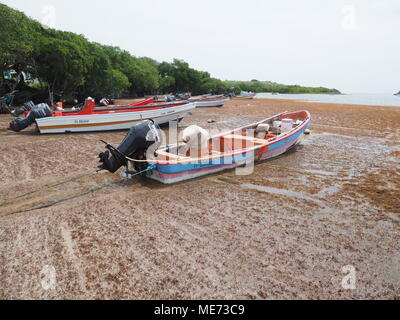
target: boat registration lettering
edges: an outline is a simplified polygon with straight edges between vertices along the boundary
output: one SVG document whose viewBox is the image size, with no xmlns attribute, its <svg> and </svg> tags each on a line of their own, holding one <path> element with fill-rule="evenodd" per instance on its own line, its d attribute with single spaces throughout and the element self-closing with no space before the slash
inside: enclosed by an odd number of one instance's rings
<svg viewBox="0 0 400 320">
<path fill-rule="evenodd" d="M 75 120 L 74 123 L 77 124 L 83 124 L 88 123 L 91 121 L 87 120 Z"/>
</svg>

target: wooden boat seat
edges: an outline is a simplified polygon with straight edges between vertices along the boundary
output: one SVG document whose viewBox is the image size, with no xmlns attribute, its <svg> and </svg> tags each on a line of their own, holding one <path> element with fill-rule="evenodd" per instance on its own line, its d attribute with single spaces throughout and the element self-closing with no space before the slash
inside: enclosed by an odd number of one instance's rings
<svg viewBox="0 0 400 320">
<path fill-rule="evenodd" d="M 244 151 L 247 147 L 244 146 L 237 148 L 228 147 L 230 143 L 227 145 L 223 143 L 218 146 L 220 146 L 220 150 L 213 149 L 216 147 L 215 143 L 210 142 L 208 147 L 209 149 L 208 154 L 203 154 L 199 153 L 196 157 L 190 156 L 189 151 L 186 155 L 170 153 L 165 151 L 157 151 L 157 155 L 167 160 L 191 160 L 195 161 L 199 158 L 210 156 L 218 156 L 235 151 L 235 152 Z M 245 136 L 238 134 L 228 134 L 230 135 L 221 136 L 220 139 L 223 140 L 237 140 L 243 142 L 247 141 L 254 144 L 252 145 L 264 145 L 269 143 L 269 139 L 277 137 L 274 135 L 267 135 L 265 139 L 261 139 L 250 136 Z"/>
<path fill-rule="evenodd" d="M 190 159 L 190 157 L 182 156 L 183 155 L 178 155 L 163 151 L 157 151 L 157 156 L 162 156 L 166 157 L 167 160 L 171 159 L 178 160 L 186 159 Z"/>
<path fill-rule="evenodd" d="M 233 135 L 227 135 L 222 137 L 222 138 L 227 139 L 232 139 L 243 140 L 253 142 L 256 144 L 267 144 L 268 142 L 268 140 L 260 139 L 248 136 L 237 135 Z"/>
</svg>

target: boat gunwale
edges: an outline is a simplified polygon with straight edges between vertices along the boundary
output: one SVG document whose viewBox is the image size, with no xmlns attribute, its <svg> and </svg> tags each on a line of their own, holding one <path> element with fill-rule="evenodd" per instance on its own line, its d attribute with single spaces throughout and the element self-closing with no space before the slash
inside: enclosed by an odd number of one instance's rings
<svg viewBox="0 0 400 320">
<path fill-rule="evenodd" d="M 121 117 L 126 116 L 130 116 L 128 115 L 133 114 L 138 115 L 139 111 L 130 111 L 125 112 L 120 112 L 102 113 L 86 114 L 78 115 L 74 115 L 55 117 L 47 117 L 35 119 L 35 120 L 38 124 L 41 122 L 60 120 L 65 119 L 65 121 L 69 120 L 73 120 L 86 119 L 90 117 L 99 117 L 105 118 L 103 117 L 108 117 L 111 115 L 116 115 Z M 194 109 L 195 105 L 195 103 L 184 103 L 186 104 L 175 105 L 168 108 L 172 108 L 170 109 L 176 108 L 191 107 L 191 109 Z M 156 108 L 158 109 L 144 110 L 140 110 L 143 112 L 152 112 L 165 109 L 169 109 L 167 108 Z M 72 119 L 72 117 L 76 118 L 77 119 Z"/>
<path fill-rule="evenodd" d="M 159 104 L 153 104 L 133 106 L 125 106 L 108 108 L 106 107 L 100 108 L 96 108 L 90 113 L 86 113 L 81 114 L 77 111 L 67 110 L 69 111 L 63 111 L 63 115 L 58 116 L 54 115 L 52 117 L 56 118 L 60 118 L 76 116 L 84 116 L 103 115 L 107 115 L 110 113 L 127 113 L 132 112 L 149 111 L 147 110 L 134 110 L 137 109 L 142 109 L 140 108 L 155 110 L 165 109 L 175 107 L 186 105 L 190 103 L 195 103 L 188 101 L 176 101 L 174 102 L 165 103 Z M 68 114 L 64 115 L 64 113 L 75 113 L 73 114 Z M 118 110 L 123 110 L 120 112 L 114 112 Z"/>
<path fill-rule="evenodd" d="M 207 98 L 205 99 L 189 100 L 191 102 L 208 102 L 225 101 L 229 101 L 229 98 L 211 98 L 207 99 Z"/>
<path fill-rule="evenodd" d="M 288 132 L 282 135 L 282 134 L 276 137 L 265 140 L 266 142 L 262 144 L 244 149 L 240 149 L 234 152 L 226 153 L 222 153 L 218 155 L 210 155 L 200 158 L 188 158 L 180 160 L 165 160 L 149 159 L 148 162 L 152 164 L 163 166 L 184 164 L 204 162 L 222 158 L 233 157 L 251 152 L 256 151 L 267 146 L 272 145 L 290 137 L 300 131 L 310 123 L 311 119 L 311 114 L 306 110 L 300 110 L 302 111 L 288 112 L 288 111 L 278 114 L 274 116 L 249 125 L 245 126 L 211 137 L 210 140 L 211 140 L 232 134 L 236 131 L 247 129 L 272 120 L 276 118 L 281 118 L 283 115 L 297 113 L 301 113 L 305 112 L 306 116 L 304 119 L 302 124 Z M 167 145 L 165 148 L 159 150 L 164 151 L 169 148 Z"/>
<path fill-rule="evenodd" d="M 129 112 L 105 114 L 95 114 L 77 115 L 66 117 L 49 117 L 36 119 L 35 121 L 38 128 L 41 133 L 47 133 L 42 131 L 77 128 L 85 128 L 105 126 L 110 126 L 132 122 L 136 122 L 144 120 L 155 119 L 166 117 L 168 115 L 178 115 L 183 112 L 187 113 L 196 108 L 195 103 L 186 103 L 188 104 L 179 105 L 171 107 L 172 111 L 167 114 L 163 114 L 155 115 L 156 114 L 142 116 L 139 118 L 129 118 L 130 115 L 138 116 L 138 112 Z M 71 123 L 73 121 L 85 120 L 89 118 L 92 119 L 96 117 L 97 122 L 87 123 Z M 110 116 L 111 115 L 115 116 L 120 119 L 114 119 L 113 121 L 103 122 L 98 121 Z M 145 110 L 144 112 L 154 112 L 161 109 Z M 58 120 L 64 120 L 64 123 L 53 123 Z M 65 123 L 67 120 L 69 123 Z M 62 133 L 61 131 L 56 133 Z"/>
<path fill-rule="evenodd" d="M 231 99 L 225 98 L 223 99 L 216 99 L 200 100 L 190 100 L 190 102 L 200 103 L 205 102 L 203 103 L 218 102 L 227 102 Z"/>
</svg>

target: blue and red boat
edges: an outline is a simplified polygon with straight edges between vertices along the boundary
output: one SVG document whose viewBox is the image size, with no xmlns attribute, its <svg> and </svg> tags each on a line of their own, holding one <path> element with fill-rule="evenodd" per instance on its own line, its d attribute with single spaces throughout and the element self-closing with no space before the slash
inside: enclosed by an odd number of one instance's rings
<svg viewBox="0 0 400 320">
<path fill-rule="evenodd" d="M 288 151 L 300 142 L 304 134 L 306 134 L 311 124 L 311 114 L 307 111 L 298 111 L 296 112 L 286 112 L 258 122 L 214 136 L 209 138 L 207 144 L 197 148 L 185 148 L 185 142 L 170 145 L 160 148 L 161 141 L 159 128 L 150 121 L 146 121 L 132 128 L 130 132 L 118 149 L 107 145 L 112 154 L 111 159 L 108 151 L 100 155 L 101 168 L 115 173 L 124 164 L 126 168 L 126 176 L 139 173 L 148 178 L 167 184 L 171 184 L 230 169 L 253 164 L 255 162 L 274 158 Z M 129 169 L 129 163 L 133 164 L 134 172 Z"/>
</svg>

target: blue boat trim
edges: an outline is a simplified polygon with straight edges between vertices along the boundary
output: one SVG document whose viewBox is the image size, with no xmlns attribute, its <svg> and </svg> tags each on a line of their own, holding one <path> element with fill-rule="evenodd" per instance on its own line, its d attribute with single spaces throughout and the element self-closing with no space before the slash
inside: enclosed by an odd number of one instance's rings
<svg viewBox="0 0 400 320">
<path fill-rule="evenodd" d="M 223 165 L 239 164 L 244 163 L 249 159 L 254 158 L 254 151 L 250 151 L 242 154 L 220 158 L 212 159 L 205 161 L 200 161 L 188 163 L 181 164 L 161 165 L 156 165 L 156 170 L 161 173 L 170 174 L 183 172 L 202 169 L 207 168 L 217 167 Z M 269 145 L 268 151 L 271 151 L 275 149 L 283 146 L 292 142 L 296 140 L 312 125 L 309 121 L 302 129 L 295 133 L 281 140 L 276 142 Z"/>
<path fill-rule="evenodd" d="M 249 159 L 255 156 L 253 152 L 248 152 L 248 153 L 232 156 L 222 158 L 212 159 L 208 161 L 201 161 L 182 164 L 164 165 L 157 165 L 157 171 L 164 173 L 175 173 L 206 168 L 216 167 L 218 166 L 231 164 L 238 163 L 245 163 Z"/>
</svg>

